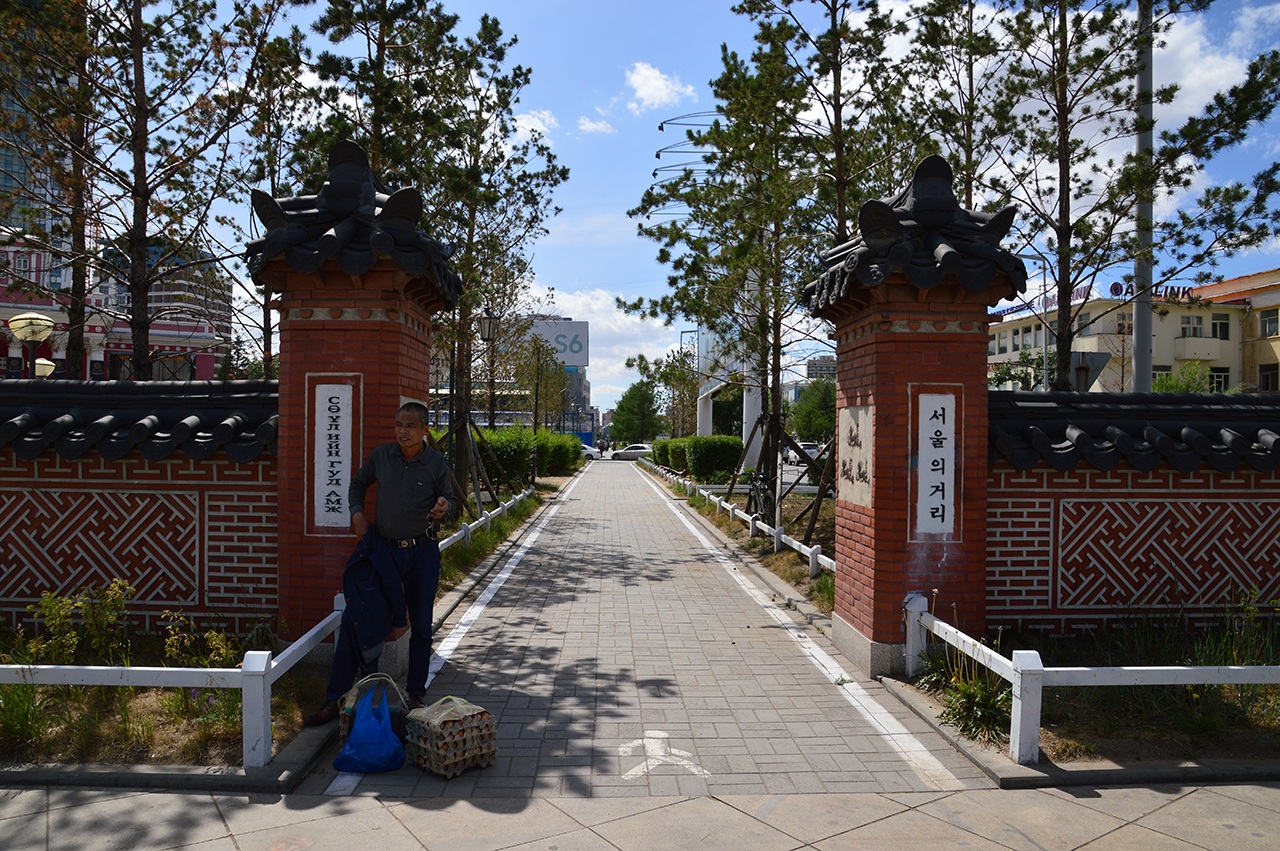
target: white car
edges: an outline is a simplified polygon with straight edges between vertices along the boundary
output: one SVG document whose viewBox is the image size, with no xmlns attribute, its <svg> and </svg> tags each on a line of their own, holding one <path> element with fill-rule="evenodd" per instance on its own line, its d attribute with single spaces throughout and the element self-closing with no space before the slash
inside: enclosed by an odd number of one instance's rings
<svg viewBox="0 0 1280 851">
<path fill-rule="evenodd" d="M 811 459 L 815 458 L 820 448 L 818 444 L 811 442 L 800 442 L 799 445 Z M 787 463 L 794 464 L 801 464 L 802 460 L 793 448 L 788 447 L 785 454 Z"/>
<path fill-rule="evenodd" d="M 652 445 L 648 444 L 639 443 L 637 444 L 632 444 L 622 449 L 614 450 L 611 454 L 611 458 L 615 460 L 637 460 L 651 453 L 653 449 Z"/>
<path fill-rule="evenodd" d="M 582 446 L 581 453 L 582 457 L 591 460 L 600 460 L 602 456 L 601 452 L 596 448 L 583 444 Z"/>
</svg>

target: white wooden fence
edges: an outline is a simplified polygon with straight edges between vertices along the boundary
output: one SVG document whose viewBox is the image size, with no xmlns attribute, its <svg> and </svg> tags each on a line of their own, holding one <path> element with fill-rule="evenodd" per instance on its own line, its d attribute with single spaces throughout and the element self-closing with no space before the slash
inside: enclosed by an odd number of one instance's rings
<svg viewBox="0 0 1280 851">
<path fill-rule="evenodd" d="M 1042 695 L 1044 687 L 1166 685 L 1280 684 L 1280 666 L 1219 666 L 1111 667 L 1100 668 L 1068 667 L 1045 668 L 1037 650 L 1015 650 L 1008 659 L 954 627 L 939 620 L 929 613 L 927 597 L 919 593 L 909 595 L 904 602 L 907 635 L 905 657 L 907 677 L 913 677 L 920 670 L 929 632 L 974 659 L 1011 684 L 1012 698 L 1009 757 L 1020 765 L 1039 762 L 1039 742 Z"/>
<path fill-rule="evenodd" d="M 106 666 L 0 665 L 0 684 L 75 685 L 154 688 L 205 688 L 238 689 L 242 692 L 242 755 L 244 768 L 260 768 L 270 763 L 272 752 L 271 692 L 274 683 L 334 632 L 339 626 L 345 604 L 343 594 L 334 597 L 334 611 L 276 657 L 269 651 L 247 651 L 239 668 L 115 667 Z M 440 542 L 441 550 L 459 541 L 469 541 L 475 529 L 488 528 L 493 518 L 499 517 L 535 492 L 531 487 L 469 525 L 463 524 L 457 532 Z"/>
<path fill-rule="evenodd" d="M 798 540 L 786 535 L 784 526 L 772 527 L 761 520 L 759 514 L 749 515 L 737 508 L 736 504 L 726 502 L 719 495 L 727 491 L 727 486 L 701 485 L 679 476 L 670 470 L 659 466 L 642 458 L 641 464 L 674 485 L 687 496 L 699 495 L 716 505 L 717 513 L 728 511 L 732 519 L 741 520 L 749 527 L 751 538 L 762 534 L 773 538 L 775 554 L 787 546 L 809 560 L 809 578 L 817 578 L 824 569 L 834 571 L 836 566 L 834 560 L 822 554 L 821 545 L 806 546 Z M 790 492 L 804 495 L 817 495 L 818 487 L 805 485 L 796 487 Z"/>
</svg>

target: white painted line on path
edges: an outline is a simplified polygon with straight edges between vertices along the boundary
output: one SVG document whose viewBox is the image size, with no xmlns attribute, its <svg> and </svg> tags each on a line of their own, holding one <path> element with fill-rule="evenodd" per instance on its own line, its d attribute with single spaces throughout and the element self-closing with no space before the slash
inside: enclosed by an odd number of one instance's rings
<svg viewBox="0 0 1280 851">
<path fill-rule="evenodd" d="M 927 748 L 850 676 L 840 666 L 832 656 L 821 649 L 789 615 L 743 574 L 721 548 L 711 543 L 667 494 L 637 467 L 636 472 L 662 499 L 664 503 L 717 562 L 799 645 L 801 649 L 836 687 L 858 713 L 877 731 L 919 777 L 939 789 L 957 788 L 957 779 Z"/>
</svg>

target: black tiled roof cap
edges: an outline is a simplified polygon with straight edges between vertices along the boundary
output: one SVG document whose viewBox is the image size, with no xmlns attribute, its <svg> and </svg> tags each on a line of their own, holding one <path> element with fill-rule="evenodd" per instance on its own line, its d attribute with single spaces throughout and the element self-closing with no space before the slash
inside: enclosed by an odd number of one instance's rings
<svg viewBox="0 0 1280 851">
<path fill-rule="evenodd" d="M 462 290 L 461 278 L 447 265 L 452 252 L 418 228 L 424 210 L 421 193 L 412 187 L 390 192 L 371 170 L 365 150 L 350 140 L 339 142 L 329 154 L 330 175 L 318 195 L 276 199 L 256 189 L 251 192 L 253 209 L 265 228 L 264 236 L 247 244 L 246 253 L 249 270 L 255 277 L 270 259 L 283 255 L 290 268 L 299 273 L 316 272 L 331 256 L 345 273 L 355 276 L 370 271 L 379 256 L 388 255 L 402 270 L 416 277 L 429 273 L 449 308 L 455 306 Z"/>
<path fill-rule="evenodd" d="M 999 245 L 1015 219 L 1016 207 L 1006 207 L 993 214 L 962 209 L 952 189 L 953 173 L 945 158 L 936 155 L 925 158 L 916 168 L 910 185 L 896 196 L 866 202 L 858 213 L 859 234 L 847 243 L 817 253 L 827 270 L 805 288 L 801 301 L 812 313 L 819 314 L 842 303 L 860 286 L 871 289 L 884 283 L 893 272 L 902 271 L 909 282 L 922 290 L 932 289 L 950 274 L 969 291 L 988 291 L 996 280 L 1007 277 L 1017 292 L 1025 292 L 1027 276 L 1025 265 L 1019 257 Z"/>
<path fill-rule="evenodd" d="M 1083 462 L 1103 471 L 1116 468 L 1122 461 L 1139 471 L 1151 471 L 1163 463 L 1188 474 L 1204 463 L 1224 473 L 1241 466 L 1267 474 L 1280 465 L 1280 395 L 1231 394 L 1126 394 L 995 391 L 989 392 L 989 454 L 993 463 L 1002 457 L 1018 469 L 1030 469 L 1042 461 L 1059 470 L 1071 470 Z"/>
<path fill-rule="evenodd" d="M 0 452 L 9 447 L 21 458 L 32 461 L 52 447 L 62 459 L 73 460 L 95 450 L 105 460 L 118 460 L 136 449 L 148 460 L 161 461 L 180 450 L 197 461 L 209 458 L 221 448 L 236 463 L 253 462 L 264 450 L 275 454 L 278 428 L 278 381 L 211 381 L 169 382 L 10 380 L 0 382 Z"/>
</svg>

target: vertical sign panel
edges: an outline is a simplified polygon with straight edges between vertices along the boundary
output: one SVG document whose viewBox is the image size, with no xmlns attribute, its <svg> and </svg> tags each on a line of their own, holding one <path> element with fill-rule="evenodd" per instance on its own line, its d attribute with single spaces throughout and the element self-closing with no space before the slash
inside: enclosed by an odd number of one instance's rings
<svg viewBox="0 0 1280 851">
<path fill-rule="evenodd" d="M 353 387 L 349 384 L 317 384 L 315 388 L 314 404 L 313 467 L 314 486 L 313 499 L 313 522 L 316 527 L 346 529 L 350 524 L 347 491 L 352 473 L 351 464 L 353 440 Z"/>
<path fill-rule="evenodd" d="M 917 536 L 931 536 L 952 537 L 955 529 L 956 483 L 956 397 L 952 394 L 921 393 L 918 397 L 917 414 L 917 471 L 914 516 L 914 528 Z"/>
<path fill-rule="evenodd" d="M 867 508 L 872 506 L 872 460 L 873 456 L 872 409 L 869 405 L 844 407 L 839 413 L 838 448 L 838 497 L 843 501 Z"/>
</svg>

